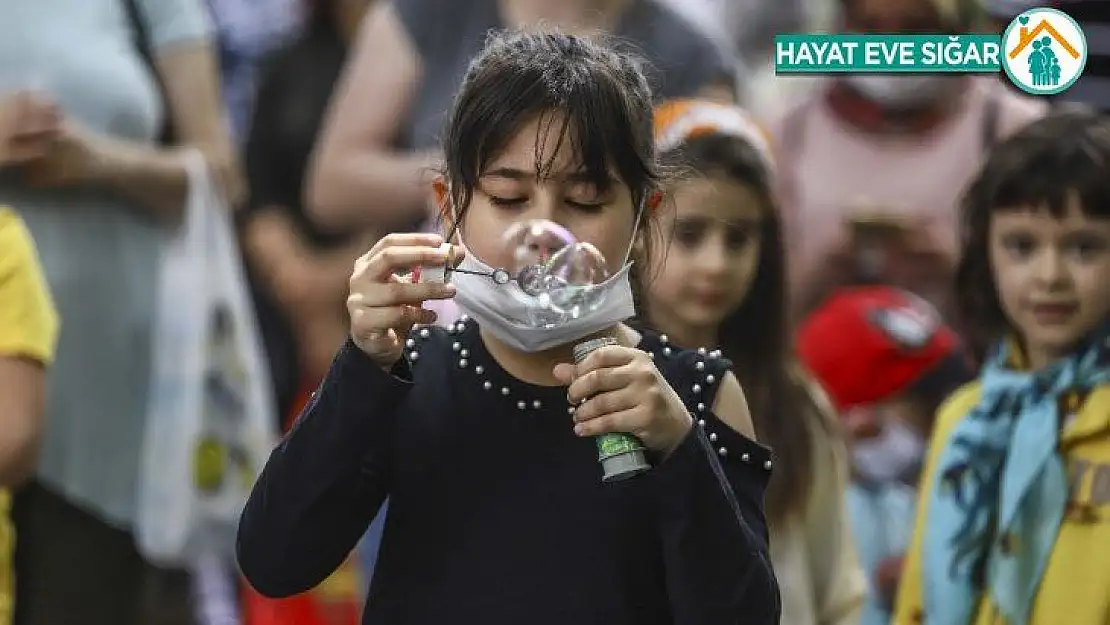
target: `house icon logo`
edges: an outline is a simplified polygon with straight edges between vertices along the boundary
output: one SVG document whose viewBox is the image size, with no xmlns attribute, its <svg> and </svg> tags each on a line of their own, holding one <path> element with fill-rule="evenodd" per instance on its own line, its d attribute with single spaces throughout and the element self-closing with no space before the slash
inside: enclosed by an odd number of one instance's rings
<svg viewBox="0 0 1110 625">
<path fill-rule="evenodd" d="M 1002 36 L 1002 48 L 1004 52 L 1001 63 L 1003 69 L 1013 83 L 1025 92 L 1035 95 L 1051 95 L 1061 93 L 1073 85 L 1083 72 L 1087 61 L 1087 41 L 1081 29 L 1074 19 L 1059 10 L 1048 8 L 1036 8 L 1023 12 L 1008 26 Z"/>
</svg>

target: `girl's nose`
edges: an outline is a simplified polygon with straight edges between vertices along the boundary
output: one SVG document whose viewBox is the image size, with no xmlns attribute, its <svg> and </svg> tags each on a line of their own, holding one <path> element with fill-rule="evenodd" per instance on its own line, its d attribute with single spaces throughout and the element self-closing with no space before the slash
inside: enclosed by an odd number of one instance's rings
<svg viewBox="0 0 1110 625">
<path fill-rule="evenodd" d="M 1058 284 L 1065 278 L 1066 270 L 1065 264 L 1062 255 L 1059 250 L 1049 247 L 1036 258 L 1036 277 L 1043 285 L 1053 285 Z"/>
<path fill-rule="evenodd" d="M 696 259 L 698 267 L 701 271 L 715 275 L 723 273 L 727 270 L 729 262 L 729 254 L 723 237 L 715 235 L 705 237 L 706 238 L 699 247 Z"/>
<path fill-rule="evenodd" d="M 882 433 L 882 424 L 878 414 L 875 410 L 867 408 L 856 408 L 848 411 L 843 417 L 844 422 L 852 438 L 858 440 L 873 438 Z"/>
</svg>

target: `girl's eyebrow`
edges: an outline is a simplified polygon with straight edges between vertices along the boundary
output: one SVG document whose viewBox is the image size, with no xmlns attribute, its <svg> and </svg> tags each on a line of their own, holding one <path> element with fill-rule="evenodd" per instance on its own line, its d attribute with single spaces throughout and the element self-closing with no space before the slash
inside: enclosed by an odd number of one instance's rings
<svg viewBox="0 0 1110 625">
<path fill-rule="evenodd" d="M 1099 227 L 1093 224 L 1083 224 L 1063 228 L 1062 236 L 1067 237 L 1092 237 L 1107 238 L 1110 234 L 1105 226 Z"/>
<path fill-rule="evenodd" d="M 535 180 L 540 175 L 536 172 L 512 167 L 504 166 L 491 169 L 481 174 L 481 178 L 493 177 L 517 181 Z M 558 175 L 546 177 L 558 181 L 572 183 L 597 183 L 596 178 L 588 172 L 581 170 Z M 611 184 L 616 182 L 612 176 L 607 176 L 606 183 Z"/>
<path fill-rule="evenodd" d="M 526 171 L 522 169 L 507 167 L 499 167 L 482 173 L 480 177 L 484 178 L 491 177 L 503 178 L 516 181 L 522 181 L 536 178 L 536 173 Z"/>
<path fill-rule="evenodd" d="M 703 224 L 716 223 L 731 227 L 751 227 L 758 226 L 761 222 L 760 218 L 747 216 L 735 218 L 718 218 L 706 215 L 696 214 L 692 215 L 679 216 L 674 221 L 685 224 Z"/>
</svg>

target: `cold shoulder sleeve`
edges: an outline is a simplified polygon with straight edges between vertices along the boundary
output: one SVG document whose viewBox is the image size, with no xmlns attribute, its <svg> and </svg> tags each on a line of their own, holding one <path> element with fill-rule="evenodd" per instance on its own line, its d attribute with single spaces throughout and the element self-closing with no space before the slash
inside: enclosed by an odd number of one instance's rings
<svg viewBox="0 0 1110 625">
<path fill-rule="evenodd" d="M 413 383 L 407 360 L 401 359 L 391 374 L 384 371 L 349 340 L 338 353 L 325 379 L 290 431 L 271 454 L 246 504 L 238 529 L 237 556 L 242 573 L 256 590 L 269 597 L 291 596 L 316 586 L 339 566 L 359 540 L 389 492 L 394 418 Z"/>
<path fill-rule="evenodd" d="M 712 413 L 715 386 L 728 373 L 729 363 L 722 358 L 689 351 L 665 365 L 665 374 L 694 416 L 695 426 L 680 447 L 655 469 L 661 492 L 660 527 L 668 591 L 676 625 L 744 622 L 751 625 L 778 624 L 781 609 L 779 590 L 770 562 L 767 526 L 762 502 L 772 466 L 771 451 L 732 429 Z"/>
</svg>

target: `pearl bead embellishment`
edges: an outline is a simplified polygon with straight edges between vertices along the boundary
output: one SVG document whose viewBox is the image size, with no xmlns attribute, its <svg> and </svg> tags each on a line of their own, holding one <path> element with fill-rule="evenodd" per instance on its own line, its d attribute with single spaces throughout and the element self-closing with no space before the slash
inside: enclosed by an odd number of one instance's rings
<svg viewBox="0 0 1110 625">
<path fill-rule="evenodd" d="M 717 381 L 717 375 L 705 372 L 709 367 L 708 362 L 721 358 L 721 351 L 716 349 L 711 351 L 703 347 L 696 350 L 698 357 L 693 364 L 694 369 L 701 375 L 700 380 L 689 387 L 695 396 L 704 392 L 706 387 L 714 385 Z M 484 378 L 487 368 L 482 365 L 471 366 L 471 351 L 460 339 L 451 342 L 451 350 L 456 354 L 458 368 L 472 370 L 480 379 L 481 388 L 488 392 L 498 388 L 493 381 Z M 712 430 L 712 426 L 705 417 L 708 407 L 706 401 L 696 403 L 693 415 L 699 428 L 703 430 L 708 441 L 713 445 L 718 456 L 725 458 L 730 455 L 727 446 L 719 444 L 723 442 L 721 433 Z M 511 399 L 518 410 L 541 410 L 545 406 L 540 399 L 521 399 L 512 397 L 512 391 L 509 386 L 500 386 L 499 391 L 500 395 Z M 668 359 L 677 355 L 677 350 L 671 346 L 669 337 L 665 334 L 658 336 L 661 347 L 658 351 L 658 355 Z M 404 345 L 410 362 L 417 362 L 419 355 L 418 341 L 410 337 L 405 340 Z M 448 332 L 453 335 L 459 335 L 465 331 L 470 318 L 464 315 L 456 322 L 448 327 Z M 429 339 L 432 335 L 431 329 L 424 327 L 416 331 L 416 338 Z M 744 464 L 751 464 L 753 459 L 750 453 L 745 452 L 736 457 Z M 763 460 L 762 465 L 763 470 L 770 471 L 773 465 L 772 460 Z M 570 404 L 566 409 L 568 414 L 573 415 L 577 407 Z M 649 357 L 657 361 L 657 351 L 648 351 Z"/>
</svg>

